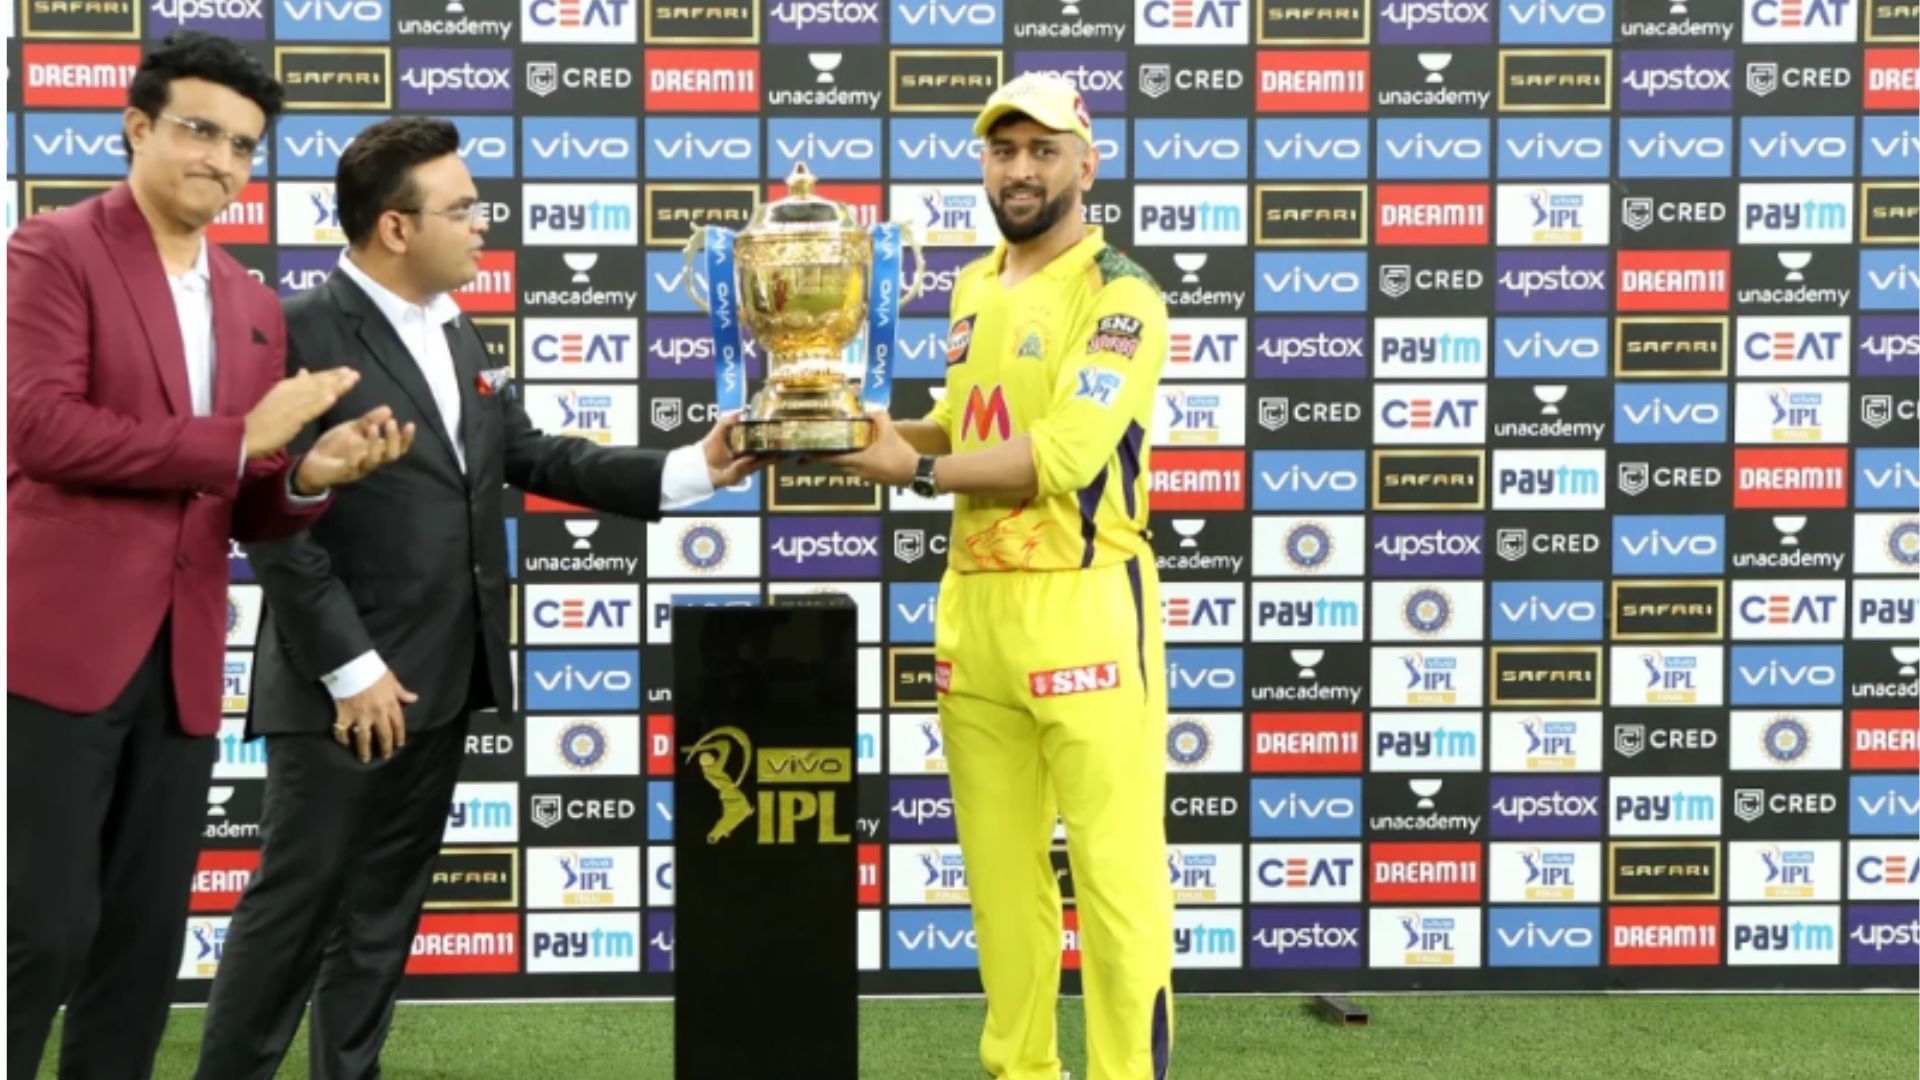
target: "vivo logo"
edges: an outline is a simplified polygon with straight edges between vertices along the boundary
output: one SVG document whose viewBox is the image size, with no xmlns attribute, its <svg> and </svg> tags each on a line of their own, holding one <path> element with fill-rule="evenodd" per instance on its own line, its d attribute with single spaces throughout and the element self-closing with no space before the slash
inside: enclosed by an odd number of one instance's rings
<svg viewBox="0 0 1920 1080">
<path fill-rule="evenodd" d="M 1600 139 L 1589 137 L 1555 138 L 1542 132 L 1521 140 L 1510 138 L 1504 140 L 1508 151 L 1520 160 L 1600 160 L 1606 156 L 1605 143 Z"/>
<path fill-rule="evenodd" d="M 511 149 L 505 140 L 497 136 L 470 136 L 463 139 L 459 154 L 463 158 L 478 158 L 484 160 L 506 160 L 510 155 Z M 494 217 L 489 220 L 500 220 Z"/>
<path fill-rule="evenodd" d="M 1595 943 L 1595 935 L 1591 929 L 1584 927 L 1564 927 L 1545 929 L 1530 921 L 1523 927 L 1511 930 L 1503 927 L 1496 927 L 1496 932 L 1502 945 L 1510 948 L 1575 949 L 1592 948 Z"/>
<path fill-rule="evenodd" d="M 998 24 L 999 12 L 996 6 L 985 3 L 976 3 L 950 6 L 937 0 L 925 0 L 924 3 L 909 4 L 902 2 L 895 2 L 894 11 L 907 25 L 918 27 L 950 27 L 967 26 L 990 27 Z"/>
<path fill-rule="evenodd" d="M 1238 141 L 1226 138 L 1189 139 L 1182 134 L 1163 139 L 1143 139 L 1141 145 L 1147 156 L 1153 160 L 1234 162 L 1240 159 L 1243 152 Z"/>
<path fill-rule="evenodd" d="M 1610 23 L 1607 6 L 1596 3 L 1578 3 L 1568 6 L 1556 5 L 1550 0 L 1531 0 L 1525 3 L 1507 3 L 1506 10 L 1519 26 L 1553 27 L 1560 26 L 1582 26 L 1597 27 Z"/>
<path fill-rule="evenodd" d="M 896 140 L 896 145 L 909 160 L 942 162 L 966 160 L 977 156 L 981 152 L 982 142 L 979 138 L 951 140 L 941 137 L 936 133 L 930 132 L 914 141 Z"/>
<path fill-rule="evenodd" d="M 1629 135 L 1626 139 L 1629 149 L 1635 157 L 1678 160 L 1721 158 L 1727 154 L 1726 140 L 1713 136 L 1700 136 L 1676 138 L 1663 130 L 1650 139 L 1636 138 Z"/>
<path fill-rule="evenodd" d="M 563 130 L 559 135 L 549 138 L 531 137 L 530 142 L 537 156 L 543 159 L 578 160 L 623 160 L 632 155 L 632 145 L 628 140 L 616 136 L 596 137 L 582 140 Z"/>
<path fill-rule="evenodd" d="M 616 692 L 629 690 L 634 687 L 633 675 L 629 672 L 613 669 L 590 672 L 569 664 L 554 672 L 534 672 L 535 683 L 544 691 L 603 691 Z"/>
<path fill-rule="evenodd" d="M 1327 292 L 1350 294 L 1359 292 L 1361 285 L 1360 275 L 1349 271 L 1315 272 L 1296 266 L 1277 277 L 1270 273 L 1262 272 L 1263 282 L 1270 291 L 1277 293 L 1298 293 L 1317 294 Z"/>
<path fill-rule="evenodd" d="M 1395 159 L 1477 161 L 1485 153 L 1485 143 L 1478 139 L 1453 137 L 1437 140 L 1421 134 L 1408 139 L 1387 138 L 1384 143 L 1388 151 Z"/>
<path fill-rule="evenodd" d="M 1589 622 L 1598 620 L 1597 605 L 1587 601 L 1563 601 L 1551 602 L 1543 600 L 1537 596 L 1531 596 L 1526 600 L 1518 604 L 1501 601 L 1499 605 L 1502 614 L 1507 620 L 1517 622 Z"/>
<path fill-rule="evenodd" d="M 707 140 L 688 132 L 675 139 L 654 138 L 652 142 L 655 150 L 668 160 L 752 160 L 754 149 L 751 141 L 740 137 Z"/>
<path fill-rule="evenodd" d="M 283 138 L 283 143 L 288 153 L 296 157 L 323 157 L 335 159 L 343 155 L 352 138 L 337 139 L 321 131 L 317 131 L 309 135 Z"/>
<path fill-rule="evenodd" d="M 1814 157 L 1832 159 L 1851 158 L 1851 147 L 1847 140 L 1838 136 L 1827 136 L 1802 139 L 1784 131 L 1764 140 L 1749 136 L 1747 140 L 1749 148 L 1761 159 L 1797 159 Z"/>
<path fill-rule="evenodd" d="M 94 135 L 84 135 L 68 127 L 57 135 L 49 136 L 36 133 L 32 136 L 38 153 L 45 155 L 63 155 L 73 157 L 124 156 L 124 137 L 118 133 L 106 133 Z"/>
<path fill-rule="evenodd" d="M 1629 554 L 1635 556 L 1667 556 L 1672 557 L 1687 556 L 1705 558 L 1718 557 L 1720 550 L 1719 538 L 1708 534 L 1692 534 L 1676 537 L 1669 536 L 1655 528 L 1642 537 L 1623 536 L 1620 541 Z"/>
<path fill-rule="evenodd" d="M 1362 159 L 1366 150 L 1361 140 L 1349 137 L 1311 138 L 1303 134 L 1298 133 L 1278 142 L 1270 139 L 1262 139 L 1263 151 L 1269 156 L 1278 160 L 1319 161 L 1329 160 L 1354 161 Z"/>
<path fill-rule="evenodd" d="M 1810 686 L 1831 686 L 1837 683 L 1838 673 L 1834 666 L 1822 664 L 1802 664 L 1789 666 L 1777 660 L 1770 660 L 1758 668 L 1742 664 L 1738 666 L 1738 674 L 1747 686 L 1789 687 Z"/>
<path fill-rule="evenodd" d="M 283 0 L 281 7 L 290 19 L 299 22 L 357 22 L 370 23 L 383 21 L 386 16 L 385 8 L 375 0 Z"/>
<path fill-rule="evenodd" d="M 807 159 L 861 161 L 873 160 L 877 155 L 877 149 L 872 140 L 858 137 L 846 138 L 824 138 L 810 133 L 795 141 L 778 137 L 774 140 L 778 152 L 786 158 Z"/>
<path fill-rule="evenodd" d="M 1627 419 L 1635 425 L 1648 424 L 1692 425 L 1709 426 L 1719 423 L 1721 415 L 1720 406 L 1702 402 L 1678 406 L 1668 404 L 1658 397 L 1644 404 L 1622 403 L 1621 408 Z"/>
</svg>

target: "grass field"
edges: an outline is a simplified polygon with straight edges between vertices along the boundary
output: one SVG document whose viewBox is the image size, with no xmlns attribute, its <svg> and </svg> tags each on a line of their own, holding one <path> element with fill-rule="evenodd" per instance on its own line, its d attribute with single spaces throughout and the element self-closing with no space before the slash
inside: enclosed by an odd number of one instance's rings
<svg viewBox="0 0 1920 1080">
<path fill-rule="evenodd" d="M 1870 996 L 1415 997 L 1358 997 L 1373 1015 L 1370 1026 L 1342 1028 L 1320 1021 L 1301 998 L 1187 997 L 1180 999 L 1173 1076 L 1181 1080 L 1811 1080 L 1913 1080 L 1920 1072 L 1920 1000 L 1911 994 Z M 402 1006 L 383 1061 L 384 1080 L 665 1080 L 671 1076 L 671 1006 L 655 1002 L 494 1006 Z M 868 1001 L 862 1005 L 862 1080 L 978 1080 L 974 1043 L 985 1006 L 979 1000 Z M 191 1076 L 203 1012 L 176 1009 L 154 1076 L 160 1080 Z M 1070 998 L 1062 1008 L 1062 1048 L 1069 1067 L 1083 1080 L 1079 1002 Z M 304 1029 L 278 1079 L 306 1079 Z M 50 1080 L 56 1075 L 49 1060 L 38 1074 Z"/>
</svg>

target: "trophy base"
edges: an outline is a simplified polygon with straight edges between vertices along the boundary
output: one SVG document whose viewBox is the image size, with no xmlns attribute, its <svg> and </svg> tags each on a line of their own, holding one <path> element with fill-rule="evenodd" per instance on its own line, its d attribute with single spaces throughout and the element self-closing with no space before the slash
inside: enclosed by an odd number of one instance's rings
<svg viewBox="0 0 1920 1080">
<path fill-rule="evenodd" d="M 853 452 L 863 449 L 872 442 L 873 424 L 868 418 L 839 420 L 831 419 L 743 419 L 731 434 L 730 443 L 736 453 L 774 457 L 792 457 Z"/>
<path fill-rule="evenodd" d="M 735 453 L 774 457 L 820 455 L 855 452 L 872 444 L 873 422 L 866 417 L 855 394 L 843 384 L 830 388 L 767 386 L 753 398 L 745 416 L 731 434 L 730 444 Z"/>
</svg>

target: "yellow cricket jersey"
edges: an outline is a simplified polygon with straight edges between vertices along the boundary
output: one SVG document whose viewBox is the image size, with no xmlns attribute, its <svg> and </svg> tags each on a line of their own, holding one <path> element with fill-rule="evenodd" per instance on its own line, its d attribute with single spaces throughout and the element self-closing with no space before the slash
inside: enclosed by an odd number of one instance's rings
<svg viewBox="0 0 1920 1080">
<path fill-rule="evenodd" d="M 1027 500 L 956 495 L 948 566 L 959 572 L 1064 570 L 1153 558 L 1144 531 L 1147 526 L 1149 431 L 1168 340 L 1167 314 L 1160 289 L 1140 266 L 1105 244 L 1101 229 L 1092 227 L 1084 239 L 1012 289 L 998 279 L 1006 245 L 961 269 L 954 285 L 944 396 L 925 417 L 945 429 L 954 453 L 977 451 L 1026 433 L 1032 441 L 1039 493 Z"/>
</svg>

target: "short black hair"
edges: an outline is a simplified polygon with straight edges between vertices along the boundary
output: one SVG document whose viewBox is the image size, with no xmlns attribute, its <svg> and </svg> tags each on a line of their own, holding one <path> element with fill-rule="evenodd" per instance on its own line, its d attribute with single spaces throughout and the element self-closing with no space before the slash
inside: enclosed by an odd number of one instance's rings
<svg viewBox="0 0 1920 1080">
<path fill-rule="evenodd" d="M 339 223 L 350 246 L 358 246 L 370 237 L 381 214 L 390 209 L 417 209 L 410 204 L 416 197 L 411 169 L 458 151 L 459 138 L 456 126 L 445 119 L 405 115 L 375 124 L 358 133 L 342 154 L 336 169 L 335 192 Z"/>
<path fill-rule="evenodd" d="M 192 30 L 178 30 L 169 34 L 157 47 L 145 55 L 128 88 L 128 105 L 156 120 L 169 101 L 172 81 L 194 77 L 227 87 L 256 104 L 266 116 L 268 129 L 284 109 L 285 90 L 250 53 L 228 37 Z M 131 147 L 126 152 L 131 160 Z"/>
</svg>

